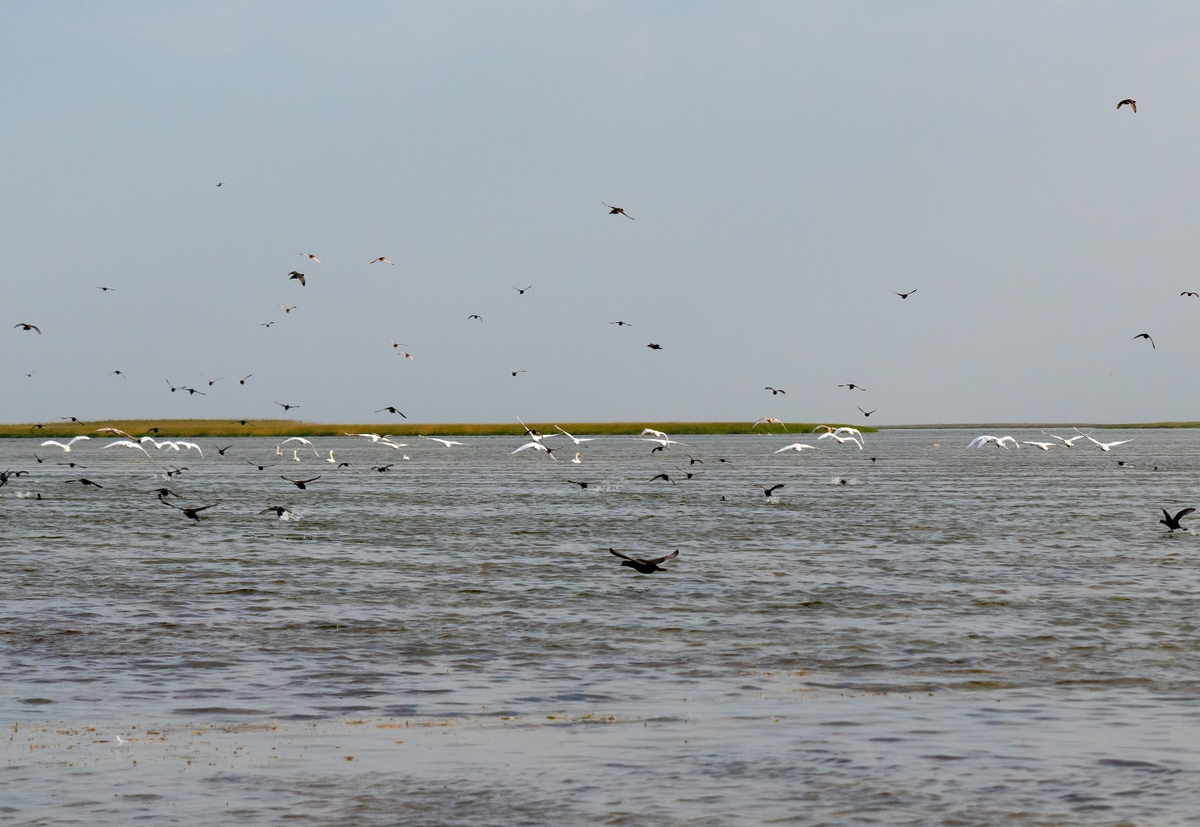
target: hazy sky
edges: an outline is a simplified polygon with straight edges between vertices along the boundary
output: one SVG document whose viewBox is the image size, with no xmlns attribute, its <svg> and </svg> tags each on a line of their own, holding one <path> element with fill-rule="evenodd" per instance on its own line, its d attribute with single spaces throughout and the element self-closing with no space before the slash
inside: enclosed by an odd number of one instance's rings
<svg viewBox="0 0 1200 827">
<path fill-rule="evenodd" d="M 839 420 L 886 424 L 976 421 L 1134 421 L 1200 418 L 1193 365 L 1200 350 L 1200 299 L 1178 296 L 1200 286 L 1200 5 L 1180 3 L 306 3 L 9 3 L 0 8 L 0 229 L 5 243 L 0 265 L 0 421 L 149 417 L 274 418 L 282 401 L 312 421 L 388 421 L 374 409 L 395 404 L 416 422 L 544 420 Z M 165 380 L 206 391 L 205 397 L 170 392 Z M 608 215 L 601 202 L 623 206 L 635 220 Z M 12 329 L 19 321 L 41 326 L 43 335 Z"/>
</svg>

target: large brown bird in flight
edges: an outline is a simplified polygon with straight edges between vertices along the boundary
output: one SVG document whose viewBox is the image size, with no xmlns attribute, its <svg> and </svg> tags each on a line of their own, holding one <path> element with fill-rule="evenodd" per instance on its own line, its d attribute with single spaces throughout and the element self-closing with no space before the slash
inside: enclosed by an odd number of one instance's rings
<svg viewBox="0 0 1200 827">
<path fill-rule="evenodd" d="M 1125 105 L 1129 105 L 1134 113 L 1138 112 L 1137 111 L 1136 101 L 1132 99 L 1124 99 L 1119 102 L 1116 107 L 1118 110 Z"/>
</svg>

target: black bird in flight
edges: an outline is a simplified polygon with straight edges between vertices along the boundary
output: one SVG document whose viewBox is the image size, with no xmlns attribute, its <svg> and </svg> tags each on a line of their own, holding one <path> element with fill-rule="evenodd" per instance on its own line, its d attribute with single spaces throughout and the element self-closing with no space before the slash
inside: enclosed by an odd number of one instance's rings
<svg viewBox="0 0 1200 827">
<path fill-rule="evenodd" d="M 857 389 L 865 392 L 865 388 L 862 387 L 853 383 L 849 383 L 845 384 L 838 384 L 838 387 L 845 387 L 851 390 Z"/>
<path fill-rule="evenodd" d="M 255 467 L 260 471 L 262 471 L 266 469 L 274 466 L 274 464 L 259 464 L 246 460 L 248 464 L 249 464 Z"/>
<path fill-rule="evenodd" d="M 603 206 L 608 207 L 610 215 L 621 215 L 634 221 L 633 217 L 627 215 L 624 209 L 620 207 L 616 207 L 602 202 Z"/>
<path fill-rule="evenodd" d="M 181 386 L 179 389 L 187 391 L 191 395 L 198 394 L 203 395 L 207 395 L 203 392 L 201 392 L 194 388 L 186 386 Z"/>
<path fill-rule="evenodd" d="M 1180 511 L 1172 517 L 1165 509 L 1161 509 L 1165 518 L 1158 522 L 1167 526 L 1170 531 L 1183 528 L 1180 523 L 1181 519 L 1196 510 L 1195 508 L 1187 508 Z"/>
<path fill-rule="evenodd" d="M 61 417 L 60 420 L 69 420 L 70 422 L 85 426 L 88 424 L 72 416 L 69 417 Z"/>
<path fill-rule="evenodd" d="M 160 487 L 149 493 L 155 493 L 158 498 L 162 499 L 168 496 L 179 497 L 176 493 L 165 487 Z"/>
<path fill-rule="evenodd" d="M 237 379 L 240 385 L 245 385 L 246 381 L 253 375 L 251 374 L 243 378 L 233 377 L 231 378 Z M 241 424 L 245 424 L 244 420 Z"/>
<path fill-rule="evenodd" d="M 148 434 L 153 433 L 157 434 L 162 432 L 162 429 L 156 426 L 150 428 L 145 432 Z"/>
<path fill-rule="evenodd" d="M 661 557 L 650 559 L 635 558 L 614 549 L 610 548 L 610 553 L 622 559 L 621 566 L 632 568 L 642 574 L 649 574 L 659 571 L 666 571 L 666 569 L 660 568 L 660 564 L 677 557 L 679 553 L 677 549 L 670 554 Z"/>
<path fill-rule="evenodd" d="M 1180 293 L 1180 296 L 1200 297 L 1200 293 L 1192 291 L 1184 291 Z"/>
<path fill-rule="evenodd" d="M 292 514 L 293 512 L 288 508 L 281 506 L 270 506 L 257 513 L 260 515 L 274 513 L 277 517 L 281 518 L 286 514 Z"/>
<path fill-rule="evenodd" d="M 34 453 L 33 455 L 38 464 L 42 464 L 46 461 L 45 460 Z"/>
<path fill-rule="evenodd" d="M 281 478 L 292 483 L 300 490 L 306 490 L 306 485 L 320 479 L 322 475 L 305 480 L 293 480 L 281 475 Z"/>
<path fill-rule="evenodd" d="M 619 320 L 615 321 L 609 322 L 609 324 L 614 324 L 620 326 L 633 326 L 629 323 L 624 321 Z"/>
<path fill-rule="evenodd" d="M 379 466 L 373 466 L 371 470 L 375 471 L 379 473 L 388 473 L 395 463 L 390 464 Z"/>
<path fill-rule="evenodd" d="M 117 375 L 123 378 L 127 378 L 126 374 L 120 370 L 114 370 L 108 375 Z"/>
<path fill-rule="evenodd" d="M 662 350 L 661 344 L 651 343 L 647 345 L 648 348 L 656 350 Z"/>
<path fill-rule="evenodd" d="M 271 322 L 265 323 L 260 323 L 260 326 L 266 327 L 268 328 L 274 324 L 276 323 L 272 320 Z"/>
<path fill-rule="evenodd" d="M 649 479 L 648 481 L 652 481 L 662 479 L 671 483 L 676 484 L 667 473 L 661 473 Z"/>
<path fill-rule="evenodd" d="M 178 388 L 177 388 L 170 383 L 169 379 L 165 379 L 165 380 L 168 385 L 171 392 L 176 392 Z"/>
<path fill-rule="evenodd" d="M 863 413 L 864 417 L 868 417 L 874 413 L 875 413 L 877 409 L 874 409 L 870 411 L 866 411 L 860 407 L 857 408 Z"/>
<path fill-rule="evenodd" d="M 230 445 L 223 448 L 217 448 L 218 455 L 224 456 L 227 450 L 234 446 Z"/>
<path fill-rule="evenodd" d="M 116 289 L 114 288 L 103 286 L 97 286 L 97 289 L 99 289 L 103 292 L 113 291 Z"/>
<path fill-rule="evenodd" d="M 785 486 L 785 484 L 777 484 L 770 487 L 769 488 L 765 486 L 756 484 L 755 487 L 762 489 L 766 498 L 771 498 L 773 492 Z"/>
<path fill-rule="evenodd" d="M 1134 113 L 1137 113 L 1136 101 L 1132 99 L 1124 99 L 1119 102 L 1115 108 L 1119 110 L 1123 105 L 1129 105 Z"/>
<path fill-rule="evenodd" d="M 393 406 L 386 406 L 385 408 L 379 409 L 374 412 L 382 412 L 386 411 L 395 414 L 397 414 L 404 418 L 408 418 L 405 414 Z"/>
<path fill-rule="evenodd" d="M 184 513 L 186 518 L 199 522 L 200 520 L 198 513 L 219 504 L 215 503 L 198 507 L 189 508 L 178 506 L 160 499 L 163 504 L 176 509 Z"/>
<path fill-rule="evenodd" d="M 38 423 L 38 424 L 33 425 L 30 430 L 33 431 L 33 430 L 42 429 L 46 429 L 46 426 L 43 424 Z"/>
<path fill-rule="evenodd" d="M 514 370 L 509 367 L 509 371 L 512 377 L 516 377 L 518 374 L 526 372 L 525 370 Z"/>
<path fill-rule="evenodd" d="M 40 328 L 34 325 L 26 323 L 19 323 L 15 325 L 14 324 L 14 328 L 20 328 L 25 331 L 29 331 L 31 330 L 41 335 Z"/>
<path fill-rule="evenodd" d="M 481 315 L 477 314 L 472 314 L 468 316 L 468 320 L 475 319 L 476 319 L 482 322 L 483 321 L 483 317 Z"/>
<path fill-rule="evenodd" d="M 692 457 L 689 453 L 684 455 L 689 461 L 689 465 L 693 465 L 698 463 L 703 465 L 703 460 Z"/>
<path fill-rule="evenodd" d="M 1133 339 L 1135 340 L 1141 338 L 1149 340 L 1152 345 L 1152 349 L 1156 349 L 1156 346 L 1150 334 L 1146 333 L 1142 333 L 1134 336 Z"/>
<path fill-rule="evenodd" d="M 586 481 L 573 481 L 568 479 L 566 482 L 576 485 L 580 486 L 582 490 L 586 490 L 591 483 Z"/>
<path fill-rule="evenodd" d="M 514 286 L 513 289 L 517 290 L 520 295 L 523 295 L 527 290 L 531 289 L 532 285 L 530 285 L 525 288 L 519 288 Z"/>
<path fill-rule="evenodd" d="M 292 270 L 288 275 L 290 280 L 298 280 L 302 286 L 306 286 L 305 274 L 297 271 Z"/>
<path fill-rule="evenodd" d="M 918 291 L 915 287 L 914 289 L 904 293 L 893 291 L 892 290 L 893 294 L 899 296 L 902 300 L 907 298 L 911 295 Z"/>
<path fill-rule="evenodd" d="M 69 480 L 65 481 L 66 483 L 77 482 L 81 484 L 85 487 L 90 486 L 96 487 L 102 489 L 105 487 L 98 484 L 86 478 L 80 478 L 76 480 Z"/>
<path fill-rule="evenodd" d="M 770 391 L 774 395 L 785 394 L 786 396 L 786 391 L 782 389 L 778 389 L 767 385 L 764 389 Z"/>
<path fill-rule="evenodd" d="M 297 408 L 300 406 L 290 404 L 280 403 L 276 402 L 276 404 L 284 408 L 285 412 L 293 408 Z"/>
</svg>

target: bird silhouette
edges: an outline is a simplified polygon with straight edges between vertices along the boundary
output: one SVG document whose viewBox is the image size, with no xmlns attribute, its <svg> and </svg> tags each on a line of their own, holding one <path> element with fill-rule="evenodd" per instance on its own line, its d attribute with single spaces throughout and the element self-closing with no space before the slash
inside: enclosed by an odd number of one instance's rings
<svg viewBox="0 0 1200 827">
<path fill-rule="evenodd" d="M 773 395 L 786 394 L 786 390 L 774 388 L 770 386 L 767 386 L 763 389 L 770 391 Z"/>
<path fill-rule="evenodd" d="M 184 513 L 187 518 L 198 522 L 200 521 L 199 512 L 206 510 L 213 507 L 219 503 L 214 503 L 197 507 L 183 507 L 167 502 L 163 499 L 159 499 L 161 503 Z"/>
<path fill-rule="evenodd" d="M 386 411 L 391 413 L 400 415 L 403 419 L 408 417 L 394 406 L 387 406 L 377 410 L 374 412 L 382 412 Z"/>
<path fill-rule="evenodd" d="M 859 385 L 852 383 L 847 383 L 845 384 L 838 384 L 838 387 L 845 387 L 848 389 L 853 390 L 857 389 L 865 392 L 865 388 Z"/>
<path fill-rule="evenodd" d="M 281 478 L 295 485 L 299 490 L 306 490 L 307 484 L 320 480 L 321 474 L 316 477 L 304 480 L 294 480 L 281 475 Z"/>
<path fill-rule="evenodd" d="M 655 343 L 651 343 L 646 346 L 650 349 L 659 350 L 663 349 L 661 345 Z"/>
<path fill-rule="evenodd" d="M 518 291 L 519 295 L 523 295 L 527 290 L 531 289 L 532 285 L 530 285 L 525 288 L 519 288 L 514 286 L 513 289 Z"/>
<path fill-rule="evenodd" d="M 1115 108 L 1119 110 L 1123 105 L 1129 105 L 1133 112 L 1136 113 L 1137 111 L 1136 101 L 1132 99 L 1124 99 L 1119 102 Z"/>
<path fill-rule="evenodd" d="M 1184 291 L 1180 293 L 1180 296 L 1200 297 L 1200 293 L 1192 291 Z"/>
<path fill-rule="evenodd" d="M 297 405 L 276 402 L 276 404 L 284 408 L 285 412 L 291 409 L 300 407 Z"/>
<path fill-rule="evenodd" d="M 25 323 L 19 323 L 15 325 L 14 324 L 14 328 L 19 328 L 25 331 L 33 331 L 40 335 L 42 333 L 39 327 L 31 324 Z"/>
<path fill-rule="evenodd" d="M 629 567 L 642 574 L 651 574 L 657 571 L 667 571 L 661 568 L 661 564 L 678 556 L 678 549 L 665 556 L 649 559 L 635 558 L 609 547 L 610 553 L 622 559 L 621 567 Z"/>
<path fill-rule="evenodd" d="M 892 290 L 893 294 L 898 296 L 902 299 L 907 299 L 911 295 L 918 291 L 915 288 L 905 293 L 893 291 Z"/>
<path fill-rule="evenodd" d="M 483 321 L 483 317 L 481 315 L 477 314 L 472 314 L 468 316 L 468 320 L 475 319 L 476 319 L 482 322 Z"/>
<path fill-rule="evenodd" d="M 1195 511 L 1195 508 L 1186 508 L 1181 510 L 1172 517 L 1165 509 L 1161 509 L 1165 518 L 1158 522 L 1167 526 L 1170 531 L 1178 529 L 1182 529 L 1180 522 L 1182 518 Z"/>
<path fill-rule="evenodd" d="M 785 487 L 785 484 L 778 484 L 768 487 L 757 484 L 754 486 L 762 489 L 766 498 L 771 498 L 774 491 Z"/>
<path fill-rule="evenodd" d="M 634 221 L 633 217 L 627 215 L 627 214 L 623 208 L 610 205 L 602 202 L 603 206 L 608 207 L 610 215 L 621 215 Z"/>
<path fill-rule="evenodd" d="M 1147 339 L 1152 345 L 1152 349 L 1156 349 L 1156 346 L 1150 334 L 1146 333 L 1142 333 L 1134 336 L 1133 339 L 1135 340 L 1141 338 Z"/>
<path fill-rule="evenodd" d="M 298 280 L 302 286 L 306 286 L 306 279 L 305 274 L 294 270 L 290 271 L 288 275 L 290 280 Z"/>
<path fill-rule="evenodd" d="M 858 410 L 863 413 L 864 417 L 868 417 L 875 413 L 877 409 L 874 409 L 870 411 L 865 410 L 858 406 Z"/>
<path fill-rule="evenodd" d="M 374 259 L 369 262 L 370 264 L 381 263 L 387 263 L 394 266 L 394 263 L 385 257 L 381 256 Z"/>
<path fill-rule="evenodd" d="M 621 320 L 613 321 L 608 324 L 614 324 L 620 327 L 625 326 L 633 326 L 629 323 Z"/>
<path fill-rule="evenodd" d="M 259 515 L 274 513 L 277 517 L 281 518 L 285 515 L 289 515 L 293 513 L 290 509 L 282 506 L 270 506 L 258 512 Z"/>
</svg>

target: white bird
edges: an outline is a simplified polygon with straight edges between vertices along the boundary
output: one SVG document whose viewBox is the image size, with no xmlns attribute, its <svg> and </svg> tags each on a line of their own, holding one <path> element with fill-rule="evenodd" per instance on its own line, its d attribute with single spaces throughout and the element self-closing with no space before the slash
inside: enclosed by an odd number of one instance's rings
<svg viewBox="0 0 1200 827">
<path fill-rule="evenodd" d="M 319 453 L 313 444 L 308 440 L 302 437 L 292 437 L 287 439 L 283 440 L 284 444 L 291 441 L 297 441 L 310 447 L 314 452 L 314 456 L 319 457 Z"/>
<path fill-rule="evenodd" d="M 382 444 L 395 450 L 398 450 L 403 447 L 407 447 L 408 444 L 404 443 L 396 443 L 386 438 L 380 440 L 381 444 Z"/>
<path fill-rule="evenodd" d="M 1107 452 L 1112 448 L 1119 445 L 1128 443 L 1132 441 L 1132 438 L 1130 439 L 1106 443 L 1102 443 L 1087 435 L 1087 439 L 1097 446 L 1101 451 Z"/>
<path fill-rule="evenodd" d="M 511 455 L 532 448 L 532 449 L 545 452 L 553 458 L 552 448 L 550 449 L 538 441 L 532 441 L 521 446 L 509 454 Z"/>
<path fill-rule="evenodd" d="M 836 441 L 841 445 L 848 441 L 857 445 L 863 451 L 863 444 L 855 435 L 844 436 L 832 431 L 819 436 L 817 440 L 832 439 Z"/>
<path fill-rule="evenodd" d="M 159 442 L 147 435 L 138 439 L 137 442 L 143 445 L 148 442 L 154 445 L 157 450 L 161 450 L 164 445 L 174 445 L 168 441 Z"/>
<path fill-rule="evenodd" d="M 973 448 L 980 448 L 987 444 L 993 444 L 999 447 L 1007 448 L 1010 442 L 1019 448 L 1021 444 L 1010 436 L 999 437 L 999 438 L 989 435 L 981 435 L 970 442 L 968 447 Z"/>
<path fill-rule="evenodd" d="M 667 435 L 663 432 L 650 428 L 645 428 L 639 436 L 645 436 L 649 434 L 663 439 L 667 439 Z"/>
<path fill-rule="evenodd" d="M 794 443 L 774 451 L 773 453 L 779 453 L 791 450 L 798 452 L 802 452 L 804 450 L 815 450 L 819 447 L 802 443 Z"/>
<path fill-rule="evenodd" d="M 530 428 L 517 416 L 518 421 L 524 429 L 526 434 L 535 442 L 539 442 L 540 443 L 544 436 L 541 432 Z"/>
<path fill-rule="evenodd" d="M 573 441 L 576 446 L 588 441 L 593 441 L 597 438 L 578 438 L 556 425 L 555 428 L 561 433 Z"/>
<path fill-rule="evenodd" d="M 301 253 L 301 255 L 317 263 L 322 263 L 314 254 L 308 253 Z"/>
<path fill-rule="evenodd" d="M 94 432 L 99 433 L 121 436 L 129 439 L 133 439 L 131 435 L 118 428 L 112 427 L 103 427 L 95 430 Z"/>
<path fill-rule="evenodd" d="M 831 432 L 841 435 L 850 434 L 857 436 L 861 441 L 863 438 L 862 432 L 855 428 L 847 426 L 841 426 Z"/>
<path fill-rule="evenodd" d="M 684 444 L 680 442 L 672 440 L 664 435 L 664 439 L 642 439 L 638 441 L 652 442 L 657 444 L 664 448 L 669 448 L 670 445 L 675 444 Z"/>
<path fill-rule="evenodd" d="M 1035 446 L 1040 448 L 1043 450 L 1048 450 L 1058 445 L 1058 443 L 1052 443 L 1037 441 L 1026 441 L 1022 444 Z"/>
<path fill-rule="evenodd" d="M 577 464 L 582 464 L 580 457 L 581 456 L 580 452 L 576 452 L 574 458 L 572 459 L 572 463 Z"/>
<path fill-rule="evenodd" d="M 787 430 L 786 425 L 781 420 L 771 417 L 766 418 L 762 418 L 758 420 L 752 425 L 752 429 L 760 424 L 780 424 L 786 432 Z"/>
<path fill-rule="evenodd" d="M 334 456 L 334 451 L 331 449 L 329 452 L 329 456 L 326 462 L 331 463 L 336 463 Z"/>
<path fill-rule="evenodd" d="M 1060 441 L 1064 447 L 1073 448 L 1075 443 L 1086 436 L 1085 434 L 1081 434 L 1078 436 L 1070 438 L 1066 438 L 1043 431 L 1042 433 Z"/>
<path fill-rule="evenodd" d="M 200 446 L 194 443 L 186 442 L 178 440 L 171 444 L 176 445 L 176 450 L 183 448 L 191 450 L 196 450 L 203 458 L 203 454 Z"/>
<path fill-rule="evenodd" d="M 71 446 L 77 441 L 91 439 L 87 436 L 81 435 L 74 437 L 65 444 L 52 440 L 48 440 L 41 443 L 42 447 L 53 445 L 62 448 L 66 452 L 71 452 Z"/>
<path fill-rule="evenodd" d="M 386 438 L 378 434 L 372 433 L 353 433 L 343 432 L 344 435 L 362 437 L 370 439 L 371 442 L 375 443 Z"/>
<path fill-rule="evenodd" d="M 151 455 L 139 444 L 130 440 L 118 440 L 103 446 L 103 449 L 118 446 L 134 448 L 143 452 L 148 457 Z"/>
<path fill-rule="evenodd" d="M 466 446 L 467 444 L 455 441 L 421 435 L 420 437 L 441 443 L 448 448 L 455 445 Z"/>
<path fill-rule="evenodd" d="M 301 462 L 298 456 L 298 449 L 294 449 L 293 454 L 293 460 L 297 462 Z"/>
</svg>

